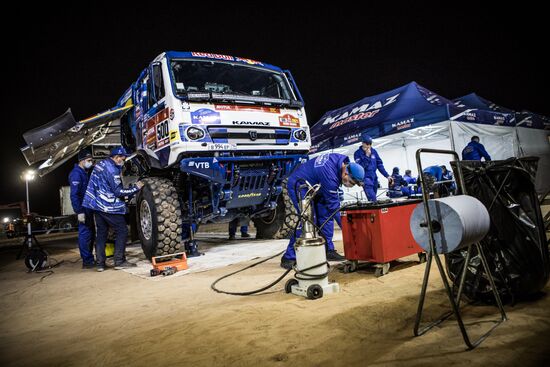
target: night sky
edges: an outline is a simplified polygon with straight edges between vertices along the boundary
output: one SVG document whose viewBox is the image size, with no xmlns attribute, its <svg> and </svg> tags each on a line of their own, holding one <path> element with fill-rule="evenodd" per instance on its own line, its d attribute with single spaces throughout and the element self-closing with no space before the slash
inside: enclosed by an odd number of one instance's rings
<svg viewBox="0 0 550 367">
<path fill-rule="evenodd" d="M 541 9 L 499 8 L 495 14 L 463 3 L 447 4 L 441 11 L 394 4 L 386 8 L 374 8 L 367 2 L 360 11 L 357 3 L 339 8 L 334 5 L 321 9 L 304 10 L 274 2 L 262 10 L 228 4 L 224 10 L 219 2 L 197 10 L 186 1 L 181 7 L 170 7 L 159 1 L 146 6 L 136 4 L 124 10 L 96 8 L 78 3 L 62 10 L 29 6 L 4 14 L 3 37 L 8 50 L 4 72 L 8 76 L 3 93 L 4 127 L 1 161 L 4 172 L 0 181 L 0 205 L 24 199 L 24 185 L 19 176 L 27 165 L 19 150 L 24 144 L 22 132 L 43 124 L 60 115 L 70 107 L 77 121 L 110 108 L 153 58 L 165 50 L 213 52 L 254 59 L 292 70 L 305 102 L 310 125 L 316 122 L 324 112 L 414 81 L 450 99 L 474 92 L 500 105 L 517 110 L 526 109 L 550 116 L 548 59 L 542 56 L 543 51 L 548 52 L 548 20 Z M 58 188 L 65 183 L 74 161 L 31 183 L 31 210 L 42 214 L 59 215 Z M 12 16 L 15 22 L 6 22 Z"/>
</svg>

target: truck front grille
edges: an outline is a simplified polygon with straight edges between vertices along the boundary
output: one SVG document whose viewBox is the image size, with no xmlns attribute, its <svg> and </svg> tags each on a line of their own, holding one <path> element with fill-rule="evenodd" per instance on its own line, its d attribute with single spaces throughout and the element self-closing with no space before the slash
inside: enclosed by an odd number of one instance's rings
<svg viewBox="0 0 550 367">
<path fill-rule="evenodd" d="M 288 145 L 291 133 L 289 129 L 284 128 L 250 127 L 208 127 L 208 131 L 214 143 L 229 143 L 239 145 Z"/>
</svg>

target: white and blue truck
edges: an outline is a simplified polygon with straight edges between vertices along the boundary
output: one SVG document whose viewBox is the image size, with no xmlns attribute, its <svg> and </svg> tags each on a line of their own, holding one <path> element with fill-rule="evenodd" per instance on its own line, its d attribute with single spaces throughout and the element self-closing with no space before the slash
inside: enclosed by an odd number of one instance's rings
<svg viewBox="0 0 550 367">
<path fill-rule="evenodd" d="M 122 145 L 131 153 L 124 166 L 122 180 L 126 183 L 140 178 L 146 185 L 131 202 L 130 225 L 134 227 L 147 257 L 179 252 L 183 242 L 189 255 L 197 255 L 197 247 L 192 235 L 199 224 L 228 222 L 236 218 L 253 219 L 260 238 L 281 238 L 287 236 L 298 219 L 284 210 L 292 205 L 283 193 L 283 182 L 297 165 L 306 160 L 311 140 L 302 98 L 290 71 L 258 61 L 213 53 L 169 51 L 157 56 L 118 101 L 114 108 L 84 120 L 75 121 L 70 109 L 61 116 L 46 124 L 22 134 L 27 144 L 21 151 L 29 164 L 40 163 L 38 170 L 41 175 L 48 173 L 75 155 L 82 149 L 90 146 L 97 159 L 109 146 Z"/>
</svg>

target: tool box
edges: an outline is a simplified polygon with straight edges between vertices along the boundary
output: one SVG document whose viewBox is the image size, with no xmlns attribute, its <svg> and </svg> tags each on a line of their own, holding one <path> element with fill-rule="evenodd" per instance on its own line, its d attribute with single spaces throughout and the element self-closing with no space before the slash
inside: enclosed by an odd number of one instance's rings
<svg viewBox="0 0 550 367">
<path fill-rule="evenodd" d="M 178 271 L 180 271 L 188 269 L 187 260 L 185 252 L 181 252 L 168 255 L 157 256 L 151 258 L 153 269 L 150 270 L 150 275 L 153 276 L 163 275 L 164 276 L 171 275 Z"/>
<path fill-rule="evenodd" d="M 410 200 L 395 201 L 387 203 L 367 203 L 348 207 L 341 212 L 343 240 L 345 256 L 348 261 L 344 264 L 344 272 L 351 272 L 357 269 L 359 261 L 363 261 L 377 264 L 375 272 L 376 276 L 384 275 L 388 272 L 391 261 L 417 253 L 421 262 L 425 261 L 425 255 L 422 248 L 417 245 L 412 235 L 409 224 L 412 211 L 421 200 L 414 199 Z"/>
</svg>

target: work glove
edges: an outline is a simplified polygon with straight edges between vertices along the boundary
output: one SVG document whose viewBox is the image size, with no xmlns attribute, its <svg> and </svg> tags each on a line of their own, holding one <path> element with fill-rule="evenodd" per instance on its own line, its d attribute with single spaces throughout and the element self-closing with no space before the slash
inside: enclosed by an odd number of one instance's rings
<svg viewBox="0 0 550 367">
<path fill-rule="evenodd" d="M 84 223 L 85 221 L 85 213 L 79 213 L 77 216 L 78 220 L 80 223 Z"/>
</svg>

